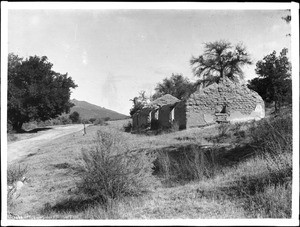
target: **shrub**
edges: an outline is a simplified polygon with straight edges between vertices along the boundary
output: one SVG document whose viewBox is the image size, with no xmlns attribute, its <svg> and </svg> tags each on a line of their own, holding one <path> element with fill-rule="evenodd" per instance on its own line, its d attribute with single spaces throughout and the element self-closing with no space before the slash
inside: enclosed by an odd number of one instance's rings
<svg viewBox="0 0 300 227">
<path fill-rule="evenodd" d="M 7 184 L 10 185 L 11 185 L 16 182 L 22 179 L 23 176 L 28 172 L 28 168 L 27 166 L 15 165 L 10 165 L 8 166 L 7 175 Z"/>
<path fill-rule="evenodd" d="M 107 124 L 104 120 L 103 118 L 98 118 L 92 123 L 95 125 L 107 125 Z"/>
<path fill-rule="evenodd" d="M 24 123 L 23 122 L 22 129 L 23 129 L 27 131 L 34 129 L 36 129 L 38 127 L 37 122 L 38 121 L 32 121 Z"/>
<path fill-rule="evenodd" d="M 60 120 L 63 125 L 67 124 L 71 124 L 72 122 L 70 118 L 69 120 L 69 118 L 65 116 L 61 116 L 60 119 Z"/>
<path fill-rule="evenodd" d="M 219 123 L 217 128 L 219 133 L 219 136 L 222 137 L 228 136 L 227 135 L 228 131 L 229 133 L 230 124 L 228 123 Z"/>
<path fill-rule="evenodd" d="M 109 121 L 111 118 L 110 117 L 106 117 L 105 116 L 104 121 Z"/>
<path fill-rule="evenodd" d="M 93 124 L 96 120 L 96 118 L 90 118 L 89 121 Z"/>
<path fill-rule="evenodd" d="M 132 128 L 132 124 L 129 120 L 129 122 L 126 123 L 128 124 L 124 124 L 123 127 L 124 131 L 127 132 L 131 132 Z"/>
<path fill-rule="evenodd" d="M 7 171 L 7 183 L 8 187 L 7 194 L 7 203 L 8 209 L 12 208 L 15 204 L 14 202 L 16 189 L 15 188 L 13 185 L 18 181 L 20 181 L 28 171 L 28 167 L 27 166 L 15 165 L 9 165 Z"/>
<path fill-rule="evenodd" d="M 125 196 L 134 196 L 139 195 L 153 186 L 155 182 L 155 178 L 152 175 L 153 158 L 149 156 L 144 152 L 136 154 L 130 153 L 125 142 L 119 134 L 104 131 L 98 131 L 93 149 L 87 151 L 83 151 L 80 163 L 77 168 L 77 173 L 81 180 L 77 184 L 78 191 L 89 198 L 97 201 L 105 205 L 111 200 L 119 199 Z"/>
<path fill-rule="evenodd" d="M 60 116 L 54 119 L 52 119 L 52 124 L 55 125 L 61 125 L 70 124 L 72 123 L 71 119 L 68 118 L 70 117 L 64 116 Z"/>
</svg>

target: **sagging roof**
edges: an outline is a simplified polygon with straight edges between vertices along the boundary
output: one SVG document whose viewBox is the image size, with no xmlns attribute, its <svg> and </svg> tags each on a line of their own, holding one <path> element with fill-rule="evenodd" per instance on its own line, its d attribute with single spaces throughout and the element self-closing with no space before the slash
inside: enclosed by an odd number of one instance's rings
<svg viewBox="0 0 300 227">
<path fill-rule="evenodd" d="M 173 105 L 180 101 L 180 100 L 173 96 L 169 94 L 167 94 L 163 96 L 159 98 L 158 98 L 155 100 L 146 105 L 139 111 L 137 112 L 140 113 L 147 114 L 154 109 L 157 109 L 163 106 L 168 105 Z"/>
<path fill-rule="evenodd" d="M 151 106 L 156 106 L 161 107 L 167 105 L 172 105 L 180 101 L 179 99 L 169 94 L 167 94 L 163 96 L 157 99 L 156 99 L 149 104 Z"/>
<path fill-rule="evenodd" d="M 151 102 L 148 106 L 151 107 L 158 107 L 158 108 L 163 106 L 166 105 L 172 105 L 180 101 L 180 100 L 173 96 L 169 94 L 167 94 Z"/>
</svg>

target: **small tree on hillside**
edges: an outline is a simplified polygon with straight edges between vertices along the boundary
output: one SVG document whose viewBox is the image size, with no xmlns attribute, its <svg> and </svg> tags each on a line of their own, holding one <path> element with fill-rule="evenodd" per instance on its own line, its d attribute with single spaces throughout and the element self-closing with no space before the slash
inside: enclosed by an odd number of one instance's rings
<svg viewBox="0 0 300 227">
<path fill-rule="evenodd" d="M 275 112 L 278 112 L 283 104 L 292 102 L 292 92 L 291 69 L 291 65 L 286 55 L 288 50 L 285 47 L 281 52 L 279 56 L 276 56 L 276 51 L 264 57 L 263 60 L 257 62 L 256 67 L 256 73 L 260 76 L 257 78 L 255 78 L 250 81 L 248 87 L 258 92 L 262 96 L 265 101 L 270 102 L 274 101 L 275 105 Z"/>
<path fill-rule="evenodd" d="M 190 82 L 188 78 L 184 78 L 181 74 L 171 74 L 173 75 L 169 78 L 165 78 L 162 83 L 158 83 L 155 89 L 155 94 L 151 98 L 156 99 L 166 94 L 169 94 L 179 99 L 185 98 L 195 91 L 195 87 L 193 83 Z"/>
<path fill-rule="evenodd" d="M 227 77 L 232 80 L 238 80 L 239 78 L 243 78 L 243 72 L 241 68 L 244 65 L 248 64 L 252 64 L 249 55 L 246 50 L 246 49 L 241 43 L 233 47 L 231 43 L 223 40 L 213 42 L 205 43 L 204 48 L 204 53 L 198 57 L 192 57 L 190 63 L 193 67 L 193 71 L 194 75 L 200 78 L 199 83 L 203 84 L 203 86 L 207 86 L 214 82 L 218 82 L 220 78 Z"/>
<path fill-rule="evenodd" d="M 80 121 L 80 116 L 78 112 L 76 111 L 75 111 L 69 115 L 70 120 L 71 118 L 72 123 L 79 123 Z"/>
<path fill-rule="evenodd" d="M 70 89 L 78 87 L 71 78 L 66 74 L 61 74 L 52 70 L 53 64 L 49 62 L 46 56 L 40 57 L 36 56 L 32 56 L 27 59 L 23 60 L 16 55 L 12 53 L 8 55 L 8 122 L 12 125 L 14 130 L 19 131 L 21 128 L 23 123 L 33 120 L 44 121 L 58 116 L 63 113 L 68 113 L 72 105 L 69 100 L 70 98 Z"/>
</svg>

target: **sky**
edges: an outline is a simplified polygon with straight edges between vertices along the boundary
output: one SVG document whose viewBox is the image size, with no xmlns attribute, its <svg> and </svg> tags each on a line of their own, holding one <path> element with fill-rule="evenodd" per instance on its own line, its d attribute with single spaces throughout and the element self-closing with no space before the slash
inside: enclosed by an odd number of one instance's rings
<svg viewBox="0 0 300 227">
<path fill-rule="evenodd" d="M 286 34 L 291 33 L 291 26 L 280 18 L 289 14 L 284 10 L 173 10 L 167 9 L 153 10 L 115 9 L 79 10 L 69 9 L 41 10 L 9 9 L 8 14 L 8 53 L 12 52 L 24 58 L 35 55 L 46 56 L 53 65 L 53 70 L 60 73 L 68 73 L 79 87 L 72 89 L 71 98 L 88 102 L 128 115 L 132 104 L 130 100 L 142 90 L 146 91 L 146 95 L 153 95 L 156 84 L 175 73 L 179 73 L 193 81 L 195 81 L 189 61 L 192 56 L 200 56 L 203 52 L 203 43 L 221 40 L 230 41 L 233 45 L 243 42 L 254 64 L 243 68 L 246 81 L 255 77 L 255 63 L 275 50 L 278 54 L 284 47 L 291 49 L 291 39 Z"/>
</svg>

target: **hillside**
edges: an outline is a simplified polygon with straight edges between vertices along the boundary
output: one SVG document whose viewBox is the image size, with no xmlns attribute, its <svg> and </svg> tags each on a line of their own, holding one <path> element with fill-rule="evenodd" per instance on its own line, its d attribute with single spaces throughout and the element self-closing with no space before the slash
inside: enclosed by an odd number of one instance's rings
<svg viewBox="0 0 300 227">
<path fill-rule="evenodd" d="M 260 121 L 229 124 L 221 124 L 155 135 L 125 133 L 122 126 L 127 120 L 110 122 L 106 125 L 89 125 L 83 137 L 82 130 L 53 139 L 53 129 L 34 133 L 35 138 L 28 139 L 30 146 L 25 146 L 26 140 L 15 143 L 25 154 L 8 166 L 8 185 L 12 186 L 20 179 L 28 179 L 20 191 L 9 191 L 8 204 L 8 218 L 17 220 L 26 219 L 52 220 L 57 219 L 92 219 L 96 220 L 119 219 L 143 220 L 148 219 L 251 219 L 263 219 L 291 220 L 292 212 L 292 118 L 290 113 L 283 116 L 271 117 Z M 14 144 L 10 144 L 7 152 L 11 154 Z M 44 136 L 50 133 L 52 139 L 47 141 Z M 108 158 L 114 151 L 117 155 L 112 158 Z M 121 196 L 116 198 L 107 197 L 111 195 Z M 61 131 L 69 130 L 60 126 Z M 120 194 L 125 190 L 129 194 Z"/>
<path fill-rule="evenodd" d="M 104 118 L 108 117 L 112 120 L 116 120 L 129 118 L 130 117 L 123 114 L 117 113 L 119 112 L 114 111 L 89 103 L 85 101 L 79 101 L 75 99 L 74 99 L 70 101 L 75 104 L 75 106 L 71 108 L 71 109 L 70 113 L 77 111 L 82 119 L 99 118 Z"/>
</svg>

